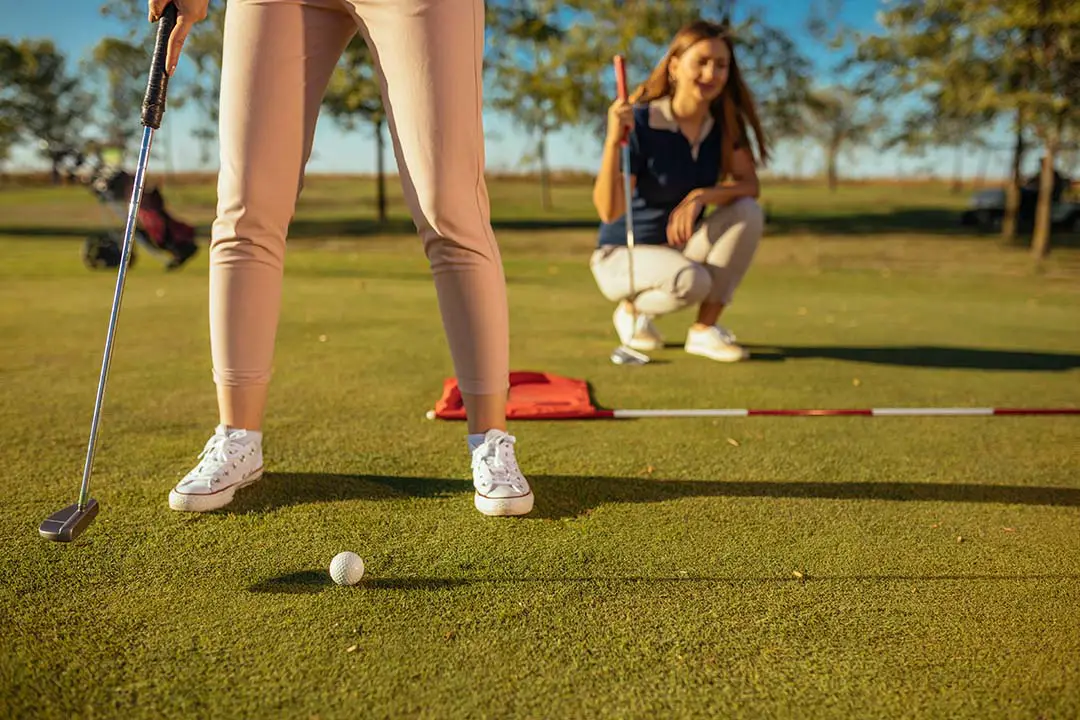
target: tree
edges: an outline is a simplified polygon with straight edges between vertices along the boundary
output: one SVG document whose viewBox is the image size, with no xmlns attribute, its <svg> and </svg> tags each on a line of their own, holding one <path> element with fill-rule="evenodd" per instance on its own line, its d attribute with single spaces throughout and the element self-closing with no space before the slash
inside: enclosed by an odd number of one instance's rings
<svg viewBox="0 0 1080 720">
<path fill-rule="evenodd" d="M 21 60 L 13 44 L 0 39 L 0 88 L 10 88 L 7 92 L 0 89 L 0 166 L 6 163 L 10 157 L 10 152 L 19 142 L 19 130 L 18 119 L 14 99 L 14 83 Z"/>
<path fill-rule="evenodd" d="M 830 190 L 836 192 L 839 184 L 838 161 L 841 152 L 868 141 L 881 126 L 882 120 L 879 116 L 863 107 L 856 95 L 840 87 L 828 87 L 811 90 L 805 102 L 805 125 L 809 135 L 821 143 L 826 162 L 826 173 Z"/>
<path fill-rule="evenodd" d="M 370 50 L 361 35 L 357 34 L 348 45 L 332 76 L 322 104 L 330 116 L 344 129 L 353 130 L 360 121 L 371 124 L 376 146 L 377 182 L 377 205 L 378 221 L 384 224 L 387 220 L 387 201 L 385 168 L 384 164 L 385 150 L 384 130 L 386 115 L 382 102 L 380 83 Z"/>
<path fill-rule="evenodd" d="M 67 74 L 65 56 L 57 50 L 51 41 L 45 40 L 24 39 L 16 44 L 6 40 L 0 40 L 0 60 L 4 82 L 0 90 L 0 103 L 7 123 L 14 122 L 19 139 L 36 141 L 41 155 L 51 161 L 53 184 L 60 183 L 59 166 L 69 148 L 79 144 L 80 128 L 91 104 L 89 96 L 82 90 L 79 77 Z"/>
<path fill-rule="evenodd" d="M 1051 206 L 1057 183 L 1055 175 L 1057 154 L 1067 133 L 1080 126 L 1080 5 L 1062 0 L 1039 0 L 1016 14 L 1016 18 L 1024 27 L 1028 52 L 1027 63 L 1033 70 L 1026 100 L 1032 109 L 1033 123 L 1043 148 L 1038 198 L 1032 244 L 1032 253 L 1037 260 L 1049 252 L 1051 231 Z"/>
<path fill-rule="evenodd" d="M 1002 234 L 1007 240 L 1015 236 L 1026 129 L 1031 126 L 1042 143 L 1048 162 L 1045 166 L 1043 184 L 1052 182 L 1052 159 L 1061 135 L 1078 122 L 1077 76 L 1080 72 L 1080 6 L 1072 0 L 1015 0 L 1006 4 L 990 0 L 897 0 L 878 17 L 886 32 L 860 38 L 855 60 L 869 70 L 863 75 L 863 88 L 875 91 L 880 98 L 889 89 L 931 94 L 948 87 L 963 88 L 964 92 L 942 93 L 943 109 L 960 116 L 1008 116 L 1014 123 L 1015 145 Z M 1032 247 L 1037 259 L 1045 254 L 1049 240 L 1049 198 L 1041 195 Z"/>
<path fill-rule="evenodd" d="M 103 79 L 106 89 L 106 120 L 104 124 L 107 144 L 121 151 L 121 158 L 126 153 L 132 140 L 138 133 L 139 118 L 138 111 L 145 92 L 150 52 L 121 39 L 105 37 L 93 48 L 89 62 L 83 63 L 87 70 Z"/>
<path fill-rule="evenodd" d="M 552 210 L 547 147 L 550 135 L 561 128 L 576 125 L 581 121 L 584 94 L 566 50 L 572 42 L 581 41 L 578 31 L 559 22 L 556 0 L 509 0 L 489 7 L 488 23 L 499 39 L 492 47 L 487 60 L 493 82 L 489 97 L 489 105 L 513 118 L 535 142 L 535 150 L 523 157 L 527 160 L 534 159 L 539 164 L 543 210 Z"/>
<path fill-rule="evenodd" d="M 0 178 L 4 174 L 3 169 L 10 157 L 11 150 L 17 145 L 18 138 L 17 126 L 14 119 L 10 117 L 0 107 Z"/>
</svg>

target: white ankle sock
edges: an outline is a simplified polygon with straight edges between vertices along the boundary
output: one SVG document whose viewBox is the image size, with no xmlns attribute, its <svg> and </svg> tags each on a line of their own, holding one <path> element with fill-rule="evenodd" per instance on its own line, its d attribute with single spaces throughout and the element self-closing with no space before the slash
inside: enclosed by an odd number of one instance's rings
<svg viewBox="0 0 1080 720">
<path fill-rule="evenodd" d="M 253 441 L 260 442 L 261 444 L 262 436 L 262 432 L 229 426 L 219 425 L 219 427 L 227 433 L 236 430 L 244 430 L 247 438 Z"/>
<path fill-rule="evenodd" d="M 467 440 L 469 451 L 472 452 L 484 442 L 485 437 L 485 433 L 479 433 L 475 434 L 467 434 Z"/>
</svg>

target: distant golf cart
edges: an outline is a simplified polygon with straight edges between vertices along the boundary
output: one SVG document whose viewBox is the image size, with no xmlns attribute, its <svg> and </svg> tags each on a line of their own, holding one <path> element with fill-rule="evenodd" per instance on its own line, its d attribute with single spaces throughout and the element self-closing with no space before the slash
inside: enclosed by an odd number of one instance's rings
<svg viewBox="0 0 1080 720">
<path fill-rule="evenodd" d="M 961 225 L 969 227 L 974 227 L 981 231 L 995 231 L 1000 230 L 1005 210 L 1005 189 L 989 189 L 975 193 L 970 200 L 968 207 L 961 215 Z M 1080 231 L 1080 195 L 1068 179 L 1056 173 L 1051 206 L 1051 222 L 1053 229 L 1068 232 Z M 1034 226 L 1038 196 L 1038 176 L 1034 176 L 1021 190 L 1018 224 L 1020 228 L 1029 228 Z"/>
</svg>

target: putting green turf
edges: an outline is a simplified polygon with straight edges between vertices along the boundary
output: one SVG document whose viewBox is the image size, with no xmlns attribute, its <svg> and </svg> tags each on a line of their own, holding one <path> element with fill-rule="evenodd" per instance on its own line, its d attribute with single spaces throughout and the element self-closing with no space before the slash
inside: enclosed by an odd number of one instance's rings
<svg viewBox="0 0 1080 720">
<path fill-rule="evenodd" d="M 527 519 L 488 519 L 473 510 L 462 424 L 424 420 L 450 368 L 430 278 L 416 241 L 404 234 L 333 238 L 348 217 L 344 183 L 315 180 L 298 217 L 310 237 L 291 247 L 266 441 L 268 475 L 225 512 L 192 517 L 167 510 L 167 490 L 192 464 L 215 420 L 206 326 L 205 251 L 180 273 L 166 274 L 144 255 L 128 277 L 92 490 L 103 511 L 79 543 L 57 546 L 38 537 L 37 524 L 76 496 L 115 275 L 89 273 L 78 264 L 80 233 L 98 223 L 92 201 L 75 190 L 0 191 L 0 386 L 0 492 L 0 687 L 5 715 L 16 717 L 567 717 L 1076 717 L 1080 706 L 1080 418 L 775 418 L 515 423 L 519 459 L 535 485 L 537 508 Z M 727 367 L 665 349 L 648 368 L 613 367 L 610 307 L 597 295 L 585 264 L 591 231 L 551 228 L 524 190 L 501 185 L 492 194 L 537 227 L 501 230 L 513 312 L 513 366 L 587 378 L 606 407 L 1080 406 L 1080 255 L 1072 248 L 1054 254 L 1041 275 L 1030 272 L 1025 255 L 984 239 L 945 234 L 771 236 L 725 320 L 755 351 L 755 361 Z M 348 548 L 364 557 L 368 574 L 357 588 L 332 586 L 326 570 L 333 555 Z M 206 224 L 213 201 L 207 186 L 169 192 L 179 215 Z M 879 191 L 852 189 L 861 203 L 840 192 L 836 214 L 874 215 Z M 811 190 L 780 188 L 779 212 L 809 201 Z M 582 213 L 588 189 L 560 189 L 556 199 Z M 670 342 L 678 342 L 688 316 L 660 320 Z"/>
</svg>

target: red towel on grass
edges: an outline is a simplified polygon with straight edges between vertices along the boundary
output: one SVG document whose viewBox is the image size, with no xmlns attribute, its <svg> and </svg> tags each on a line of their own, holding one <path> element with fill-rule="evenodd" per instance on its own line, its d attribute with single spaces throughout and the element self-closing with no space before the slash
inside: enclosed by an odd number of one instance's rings
<svg viewBox="0 0 1080 720">
<path fill-rule="evenodd" d="M 508 396 L 507 417 L 512 420 L 535 419 L 591 419 L 611 416 L 593 405 L 586 381 L 542 372 L 514 371 L 510 373 L 510 388 Z M 464 420 L 466 416 L 461 394 L 455 378 L 449 378 L 444 381 L 443 392 L 434 409 L 436 418 L 450 420 Z"/>
</svg>

